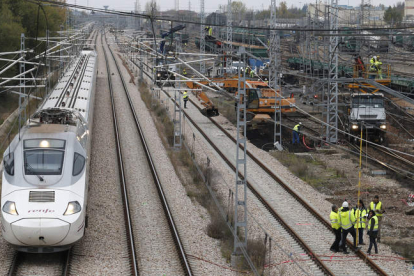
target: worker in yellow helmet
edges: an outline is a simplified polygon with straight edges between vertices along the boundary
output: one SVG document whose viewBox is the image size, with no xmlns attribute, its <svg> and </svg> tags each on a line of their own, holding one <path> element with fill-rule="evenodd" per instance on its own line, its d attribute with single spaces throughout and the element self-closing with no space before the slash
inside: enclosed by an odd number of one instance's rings
<svg viewBox="0 0 414 276">
<path fill-rule="evenodd" d="M 369 72 L 370 70 L 369 77 L 371 79 L 375 79 L 375 76 L 377 72 L 377 68 L 375 62 L 376 64 L 377 58 L 378 57 L 374 56 L 370 59 L 370 63 Z"/>
<path fill-rule="evenodd" d="M 379 201 L 379 196 L 377 195 L 376 194 L 372 202 L 370 203 L 369 210 L 371 210 L 375 211 L 376 215 L 376 216 L 378 219 L 378 242 L 380 242 L 381 232 L 381 228 L 383 215 L 385 212 L 383 205 L 381 201 Z"/>
<path fill-rule="evenodd" d="M 333 252 L 339 252 L 339 244 L 341 240 L 341 228 L 339 222 L 338 208 L 336 205 L 332 205 L 332 210 L 330 214 L 330 217 L 331 225 L 335 235 L 335 240 L 330 249 Z"/>
<path fill-rule="evenodd" d="M 182 72 L 183 76 L 186 76 L 187 74 L 185 67 Z"/>
<path fill-rule="evenodd" d="M 373 244 L 375 249 L 375 254 L 378 254 L 378 249 L 376 241 L 376 239 L 379 233 L 379 220 L 375 212 L 376 211 L 370 210 L 368 216 L 368 235 L 370 238 L 370 242 L 369 247 L 367 253 L 371 255 L 371 251 Z"/>
<path fill-rule="evenodd" d="M 376 66 L 379 79 L 383 79 L 382 74 L 382 67 L 381 69 L 382 61 L 381 63 L 380 58 L 378 55 L 377 58 L 375 62 L 375 66 Z"/>
<path fill-rule="evenodd" d="M 189 98 L 188 97 L 187 91 L 184 91 L 183 96 L 184 104 L 184 108 L 188 108 L 186 106 Z"/>
</svg>

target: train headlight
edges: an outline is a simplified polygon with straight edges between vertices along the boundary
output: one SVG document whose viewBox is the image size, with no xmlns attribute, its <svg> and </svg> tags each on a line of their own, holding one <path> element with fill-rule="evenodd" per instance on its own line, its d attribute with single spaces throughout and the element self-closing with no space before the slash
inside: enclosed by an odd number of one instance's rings
<svg viewBox="0 0 414 276">
<path fill-rule="evenodd" d="M 159 73 L 156 75 L 159 77 L 161 77 L 161 74 Z"/>
<path fill-rule="evenodd" d="M 381 126 L 380 124 L 380 128 L 384 130 L 386 129 L 386 124 L 382 124 Z"/>
<path fill-rule="evenodd" d="M 16 207 L 15 202 L 9 201 L 7 201 L 4 205 L 2 209 L 3 211 L 3 212 L 13 215 L 18 215 L 18 213 Z"/>
<path fill-rule="evenodd" d="M 352 129 L 354 130 L 358 129 L 358 125 L 354 125 L 356 124 L 352 125 Z"/>
<path fill-rule="evenodd" d="M 76 201 L 71 201 L 73 202 L 69 202 L 66 210 L 64 214 L 65 215 L 70 215 L 75 214 L 81 211 L 81 205 Z"/>
</svg>

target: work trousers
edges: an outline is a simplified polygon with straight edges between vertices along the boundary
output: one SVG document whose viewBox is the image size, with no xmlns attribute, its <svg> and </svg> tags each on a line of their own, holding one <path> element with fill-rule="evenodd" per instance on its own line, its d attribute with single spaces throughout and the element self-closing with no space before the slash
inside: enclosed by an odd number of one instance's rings
<svg viewBox="0 0 414 276">
<path fill-rule="evenodd" d="M 184 108 L 188 108 L 186 107 L 188 100 L 189 99 L 184 99 Z"/>
<path fill-rule="evenodd" d="M 379 233 L 375 233 L 378 231 L 372 231 L 374 232 L 370 233 L 369 232 L 370 242 L 368 250 L 368 253 L 371 253 L 372 246 L 374 245 L 376 255 L 377 253 L 378 255 L 378 249 L 376 240 L 377 238 L 377 234 Z"/>
<path fill-rule="evenodd" d="M 299 133 L 297 131 L 293 131 L 293 135 L 292 144 L 295 144 L 296 140 L 299 145 L 300 142 L 299 137 Z"/>
<path fill-rule="evenodd" d="M 341 247 L 345 253 L 346 251 L 346 239 L 348 234 L 352 234 L 351 235 L 353 238 L 353 243 L 355 248 L 356 246 L 356 234 L 355 229 L 356 228 L 352 227 L 348 229 L 342 229 Z"/>
<path fill-rule="evenodd" d="M 330 249 L 334 251 L 339 251 L 339 246 L 341 239 L 341 230 L 340 228 L 338 229 L 333 229 L 335 236 L 335 240 Z"/>
<path fill-rule="evenodd" d="M 383 216 L 377 216 L 378 220 L 378 236 L 377 236 L 379 240 L 381 237 L 381 232 L 382 224 Z"/>
<path fill-rule="evenodd" d="M 358 244 L 364 243 L 363 242 L 363 238 L 364 228 L 357 228 L 359 229 L 355 229 L 355 232 L 359 231 L 358 232 Z"/>
</svg>

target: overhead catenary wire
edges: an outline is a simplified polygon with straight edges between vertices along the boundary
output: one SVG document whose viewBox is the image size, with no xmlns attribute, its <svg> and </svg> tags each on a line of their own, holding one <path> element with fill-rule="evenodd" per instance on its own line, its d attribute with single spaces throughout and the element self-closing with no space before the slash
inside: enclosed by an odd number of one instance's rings
<svg viewBox="0 0 414 276">
<path fill-rule="evenodd" d="M 162 16 L 154 16 L 146 14 L 133 12 L 127 12 L 112 10 L 107 10 L 99 8 L 94 8 L 85 6 L 66 3 L 59 2 L 51 0 L 39 0 L 39 2 L 43 2 L 58 5 L 56 6 L 61 6 L 92 11 L 97 12 L 116 15 L 120 15 L 128 17 L 138 17 L 145 18 L 151 20 L 162 20 L 179 23 L 185 23 L 197 25 L 202 25 L 202 23 L 200 22 L 188 20 L 183 20 Z M 292 28 L 275 28 L 253 27 L 237 26 L 233 26 L 241 29 L 252 30 L 264 30 L 271 31 L 269 30 L 302 31 L 307 32 L 324 31 L 328 32 L 333 30 L 329 29 L 324 29 L 318 28 L 314 29 Z M 375 30 L 407 30 L 414 29 L 414 27 L 375 27 L 373 28 L 361 28 L 358 30 L 368 30 L 366 31 Z M 223 24 L 219 24 L 211 23 L 210 26 L 219 27 L 227 27 Z M 30 2 L 34 2 L 31 0 L 24 0 Z"/>
</svg>

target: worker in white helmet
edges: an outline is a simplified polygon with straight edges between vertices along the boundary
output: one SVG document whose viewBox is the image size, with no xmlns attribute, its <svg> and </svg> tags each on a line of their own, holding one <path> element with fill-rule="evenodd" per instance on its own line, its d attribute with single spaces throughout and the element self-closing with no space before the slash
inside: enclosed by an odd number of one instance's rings
<svg viewBox="0 0 414 276">
<path fill-rule="evenodd" d="M 339 212 L 339 222 L 342 230 L 341 247 L 344 254 L 349 254 L 349 253 L 346 248 L 346 243 L 347 235 L 350 234 L 352 235 L 354 242 L 354 247 L 356 247 L 356 235 L 354 226 L 356 221 L 354 214 L 350 211 L 348 202 L 344 201 L 342 205 L 342 209 Z"/>
</svg>

